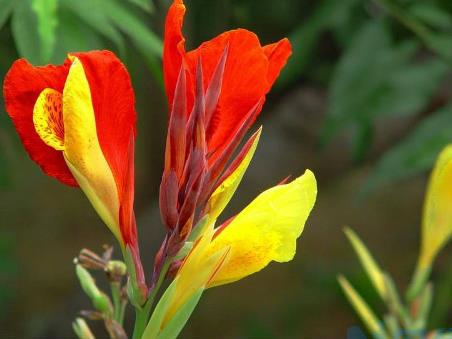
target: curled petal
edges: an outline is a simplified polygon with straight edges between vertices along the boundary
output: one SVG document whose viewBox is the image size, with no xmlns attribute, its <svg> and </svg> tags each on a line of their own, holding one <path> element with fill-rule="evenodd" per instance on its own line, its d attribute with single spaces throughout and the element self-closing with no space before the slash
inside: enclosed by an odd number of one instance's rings
<svg viewBox="0 0 452 339">
<path fill-rule="evenodd" d="M 183 56 L 185 52 L 185 40 L 182 34 L 182 26 L 185 13 L 185 7 L 182 0 L 176 0 L 170 7 L 166 19 L 165 27 L 164 46 L 163 56 L 164 76 L 166 91 L 168 99 L 168 104 L 171 110 L 173 103 L 174 94 L 178 77 L 182 62 Z"/>
<path fill-rule="evenodd" d="M 31 159 L 37 163 L 46 174 L 57 179 L 63 183 L 72 186 L 77 186 L 77 182 L 68 168 L 64 160 L 63 153 L 45 143 L 36 130 L 33 118 L 33 113 L 36 102 L 43 91 L 47 89 L 54 91 L 58 93 L 62 93 L 70 64 L 69 62 L 59 66 L 50 65 L 42 67 L 35 67 L 23 59 L 18 59 L 12 66 L 5 77 L 3 91 L 5 102 L 6 110 L 11 118 L 23 144 Z"/>
<path fill-rule="evenodd" d="M 119 226 L 119 199 L 116 184 L 111 170 L 102 152 L 97 135 L 96 120 L 92 102 L 90 88 L 82 64 L 78 58 L 74 58 L 66 82 L 63 93 L 63 103 L 65 134 L 65 144 L 64 155 L 67 163 L 77 181 L 101 217 L 117 238 L 122 241 Z"/>
<path fill-rule="evenodd" d="M 268 91 L 279 75 L 282 69 L 286 64 L 288 59 L 292 52 L 291 49 L 291 45 L 288 39 L 285 38 L 277 42 L 263 47 L 265 53 L 269 61 L 269 65 L 267 75 Z"/>
<path fill-rule="evenodd" d="M 314 205 L 317 192 L 316 181 L 312 172 L 308 170 L 303 175 L 288 184 L 276 186 L 262 193 L 241 212 L 225 227 L 217 234 L 206 253 L 213 253 L 222 248 L 230 248 L 228 259 L 221 269 L 209 283 L 209 286 L 216 286 L 232 282 L 241 279 L 266 267 L 271 261 L 284 262 L 290 261 L 294 257 L 296 249 L 296 241 L 302 232 L 306 221 Z"/>
</svg>

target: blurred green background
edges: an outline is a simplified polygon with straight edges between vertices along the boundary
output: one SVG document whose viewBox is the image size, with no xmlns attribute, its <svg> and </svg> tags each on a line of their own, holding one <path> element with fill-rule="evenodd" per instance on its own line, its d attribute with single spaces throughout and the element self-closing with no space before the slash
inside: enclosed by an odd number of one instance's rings
<svg viewBox="0 0 452 339">
<path fill-rule="evenodd" d="M 264 271 L 237 283 L 208 290 L 181 337 L 191 338 L 346 338 L 348 329 L 360 324 L 337 285 L 336 275 L 343 272 L 378 311 L 380 304 L 342 232 L 343 225 L 350 225 L 362 236 L 383 267 L 393 274 L 400 288 L 404 288 L 409 281 L 418 253 L 420 219 L 427 174 L 441 148 L 452 140 L 452 2 L 448 0 L 259 0 L 186 0 L 188 11 L 184 31 L 191 48 L 227 29 L 242 27 L 255 31 L 264 45 L 286 36 L 292 41 L 294 53 L 272 92 L 259 120 L 264 126 L 264 133 L 253 163 L 227 213 L 231 216 L 262 190 L 278 182 L 288 174 L 297 175 L 309 167 L 315 172 L 319 182 L 318 202 L 300 241 L 296 260 L 284 265 L 271 265 Z M 103 243 L 114 243 L 112 238 L 80 191 L 66 187 L 44 175 L 25 153 L 8 116 L 2 111 L 0 117 L 0 338 L 73 338 L 69 325 L 79 310 L 90 307 L 76 280 L 72 259 L 83 246 L 100 251 Z M 162 167 L 167 113 L 161 77 L 161 36 L 169 0 L 0 0 L 0 75 L 2 79 L 15 58 L 25 57 L 36 65 L 63 62 L 67 52 L 95 49 L 114 50 L 128 66 L 136 92 L 139 117 L 136 162 L 136 205 L 143 256 L 148 268 L 163 236 L 156 205 Z M 451 303 L 452 299 L 452 250 L 449 246 L 443 251 L 435 266 L 436 300 L 431 319 L 432 326 L 443 327 L 452 323 Z"/>
</svg>

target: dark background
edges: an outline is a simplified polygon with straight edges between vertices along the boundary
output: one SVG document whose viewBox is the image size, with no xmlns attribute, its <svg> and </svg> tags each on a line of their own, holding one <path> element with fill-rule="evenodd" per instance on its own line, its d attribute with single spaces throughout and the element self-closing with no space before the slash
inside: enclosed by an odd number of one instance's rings
<svg viewBox="0 0 452 339">
<path fill-rule="evenodd" d="M 228 29 L 243 27 L 257 32 L 263 45 L 289 36 L 295 53 L 271 93 L 256 126 L 263 123 L 264 129 L 255 158 L 226 214 L 233 215 L 261 191 L 277 183 L 289 174 L 297 175 L 310 167 L 318 177 L 319 189 L 317 203 L 300 240 L 296 258 L 288 264 L 272 264 L 263 271 L 237 283 L 209 290 L 204 296 L 183 333 L 182 338 L 345 338 L 349 329 L 360 324 L 339 288 L 335 277 L 344 273 L 379 315 L 384 309 L 341 230 L 347 224 L 357 231 L 385 269 L 391 272 L 402 292 L 409 282 L 418 254 L 420 220 L 427 175 L 440 149 L 452 140 L 452 2 L 445 0 L 315 0 L 217 0 L 187 0 L 187 18 L 184 30 L 190 48 Z M 28 158 L 7 115 L 1 111 L 0 118 L 0 336 L 6 338 L 72 338 L 71 323 L 79 310 L 91 307 L 77 283 L 72 260 L 83 246 L 100 252 L 102 244 L 115 242 L 80 191 L 67 187 L 48 177 Z M 0 74 L 2 78 L 15 58 L 25 57 L 37 65 L 62 62 L 67 52 L 94 49 L 111 49 L 119 55 L 129 69 L 136 92 L 139 117 L 136 162 L 136 204 L 142 252 L 149 272 L 151 261 L 163 237 L 163 229 L 158 216 L 157 199 L 162 167 L 167 114 L 166 101 L 162 87 L 160 57 L 163 22 L 170 1 L 130 0 L 0 0 Z M 451 247 L 442 251 L 433 271 L 436 293 L 430 328 L 443 328 L 452 321 L 449 305 L 452 298 Z"/>
</svg>

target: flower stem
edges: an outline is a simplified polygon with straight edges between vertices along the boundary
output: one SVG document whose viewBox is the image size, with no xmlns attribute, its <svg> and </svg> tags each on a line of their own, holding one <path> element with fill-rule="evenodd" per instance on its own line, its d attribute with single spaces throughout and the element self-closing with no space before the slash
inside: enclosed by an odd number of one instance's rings
<svg viewBox="0 0 452 339">
<path fill-rule="evenodd" d="M 151 292 L 145 304 L 141 309 L 135 307 L 136 313 L 136 317 L 134 329 L 133 334 L 133 339 L 141 339 L 142 336 L 147 325 L 155 298 L 164 280 L 173 258 L 167 258 L 164 263 L 160 272 L 158 280 Z"/>
</svg>

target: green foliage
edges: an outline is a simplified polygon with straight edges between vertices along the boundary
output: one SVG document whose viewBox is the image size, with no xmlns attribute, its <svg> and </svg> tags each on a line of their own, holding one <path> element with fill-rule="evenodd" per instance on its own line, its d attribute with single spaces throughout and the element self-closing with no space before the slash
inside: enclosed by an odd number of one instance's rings
<svg viewBox="0 0 452 339">
<path fill-rule="evenodd" d="M 13 249 L 14 240 L 10 233 L 2 232 L 0 234 L 0 318 L 2 318 L 8 314 L 8 303 L 10 299 L 14 292 L 13 287 L 14 282 L 14 278 L 17 273 L 18 268 L 18 264 L 13 254 L 14 248 Z"/>
<path fill-rule="evenodd" d="M 418 113 L 429 101 L 443 77 L 447 67 L 441 60 L 432 59 L 419 63 L 410 62 L 419 46 L 413 41 L 407 41 L 402 44 L 395 45 L 392 40 L 386 23 L 381 21 L 371 21 L 364 26 L 353 39 L 349 47 L 342 57 L 337 66 L 330 85 L 330 95 L 326 123 L 323 138 L 324 143 L 329 141 L 333 135 L 343 128 L 352 127 L 360 133 L 356 135 L 367 135 L 367 131 L 374 121 L 385 117 L 404 116 Z M 361 159 L 373 140 L 369 138 L 356 138 L 354 148 L 358 150 L 355 154 L 357 159 Z"/>
<path fill-rule="evenodd" d="M 449 105 L 431 114 L 428 118 L 422 120 L 413 132 L 403 139 L 384 154 L 377 163 L 371 174 L 369 179 L 362 192 L 366 193 L 380 186 L 427 170 L 431 167 L 442 148 L 450 142 L 452 138 L 452 104 Z"/>
<path fill-rule="evenodd" d="M 381 318 L 384 322 L 380 321 L 378 317 L 366 301 L 342 275 L 339 276 L 338 281 L 345 295 L 357 314 L 374 338 L 412 338 L 431 337 L 427 333 L 428 319 L 431 311 L 433 296 L 433 289 L 432 284 L 424 280 L 420 287 L 420 293 L 413 299 L 402 300 L 395 284 L 390 275 L 381 271 L 379 267 L 375 264 L 369 251 L 359 237 L 352 230 L 347 229 L 346 234 L 356 253 L 367 275 L 372 282 L 375 290 L 382 296 L 382 300 L 385 305 L 386 310 Z"/>
<path fill-rule="evenodd" d="M 158 61 L 162 53 L 162 43 L 159 37 L 148 27 L 145 20 L 149 21 L 149 14 L 153 13 L 154 9 L 151 0 L 130 0 L 126 2 L 118 0 L 27 0 L 17 1 L 0 0 L 1 11 L 0 16 L 0 29 L 11 14 L 11 22 L 12 32 L 19 55 L 26 58 L 34 64 L 61 63 L 68 52 L 105 48 L 106 43 L 112 43 L 122 56 L 126 52 L 124 34 L 130 39 L 143 56 L 157 80 L 161 82 L 161 70 Z"/>
<path fill-rule="evenodd" d="M 37 19 L 37 29 L 39 36 L 40 44 L 41 60 L 49 60 L 52 54 L 54 48 L 56 37 L 56 30 L 58 23 L 57 10 L 58 0 L 32 0 L 31 6 L 36 15 Z"/>
</svg>

